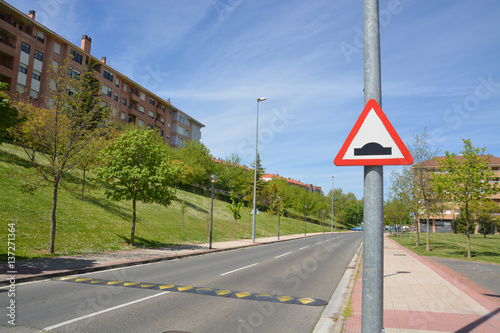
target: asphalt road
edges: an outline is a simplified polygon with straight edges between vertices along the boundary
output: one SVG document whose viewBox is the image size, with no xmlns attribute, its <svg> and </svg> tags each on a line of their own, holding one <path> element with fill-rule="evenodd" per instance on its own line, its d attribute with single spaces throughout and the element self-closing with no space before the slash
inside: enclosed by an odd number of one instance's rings
<svg viewBox="0 0 500 333">
<path fill-rule="evenodd" d="M 362 233 L 345 233 L 341 234 L 330 234 L 177 260 L 81 275 L 76 283 L 74 278 L 63 281 L 46 281 L 16 286 L 16 325 L 57 332 L 167 332 L 171 331 L 194 332 L 311 332 L 325 307 L 311 305 L 309 298 L 328 301 L 362 240 Z M 198 289 L 200 286 L 227 293 L 231 292 L 232 297 L 211 296 L 183 291 Z M 248 300 L 258 293 L 279 296 L 276 302 Z M 0 303 L 4 310 L 8 300 L 6 290 L 0 290 Z M 297 304 L 286 304 L 292 298 L 302 300 Z M 0 324 L 7 324 L 8 317 L 0 316 Z M 145 288 L 156 284 L 156 290 Z"/>
<path fill-rule="evenodd" d="M 487 289 L 491 290 L 496 296 L 500 296 L 500 265 L 496 264 L 491 264 L 461 260 L 432 257 L 434 260 L 442 264 L 447 266 L 457 272 Z"/>
</svg>

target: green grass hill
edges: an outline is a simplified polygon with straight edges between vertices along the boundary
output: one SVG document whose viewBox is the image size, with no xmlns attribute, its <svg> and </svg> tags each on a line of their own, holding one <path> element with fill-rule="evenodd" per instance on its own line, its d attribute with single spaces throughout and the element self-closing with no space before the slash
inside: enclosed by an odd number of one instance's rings
<svg viewBox="0 0 500 333">
<path fill-rule="evenodd" d="M 60 190 L 57 211 L 57 228 L 55 243 L 56 255 L 68 255 L 106 252 L 148 247 L 159 247 L 187 243 L 208 243 L 211 198 L 177 189 L 177 200 L 167 207 L 156 204 L 137 203 L 137 221 L 135 237 L 135 247 L 128 246 L 132 221 L 132 203 L 127 201 L 114 201 L 106 199 L 101 184 L 95 181 L 92 174 L 88 175 L 84 200 L 80 200 L 81 194 L 82 172 L 76 170 L 64 178 L 65 188 Z M 41 187 L 33 194 L 23 193 L 22 185 L 37 177 L 22 148 L 4 143 L 0 147 L 0 232 L 2 245 L 0 249 L 0 261 L 6 261 L 9 229 L 9 224 L 15 223 L 15 252 L 17 260 L 49 256 L 48 252 L 52 201 L 52 190 L 50 186 Z M 242 218 L 235 224 L 226 202 L 214 200 L 213 242 L 244 238 L 251 238 L 251 216 L 247 207 L 242 208 Z M 257 216 L 256 237 L 277 236 L 277 216 L 270 217 L 264 211 Z M 281 234 L 295 234 L 304 232 L 304 221 L 286 217 L 281 219 Z M 308 223 L 307 232 L 319 232 L 324 229 L 319 225 Z M 186 206 L 181 239 L 182 207 L 183 200 Z"/>
</svg>

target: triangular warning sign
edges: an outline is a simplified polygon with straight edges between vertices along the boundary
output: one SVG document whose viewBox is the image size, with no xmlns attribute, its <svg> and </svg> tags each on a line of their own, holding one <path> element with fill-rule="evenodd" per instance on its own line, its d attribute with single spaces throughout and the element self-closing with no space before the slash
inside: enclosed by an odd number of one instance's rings
<svg viewBox="0 0 500 333">
<path fill-rule="evenodd" d="M 334 164 L 338 166 L 384 165 L 409 165 L 413 163 L 413 158 L 386 116 L 375 99 L 369 100 L 346 140 L 334 160 Z"/>
</svg>

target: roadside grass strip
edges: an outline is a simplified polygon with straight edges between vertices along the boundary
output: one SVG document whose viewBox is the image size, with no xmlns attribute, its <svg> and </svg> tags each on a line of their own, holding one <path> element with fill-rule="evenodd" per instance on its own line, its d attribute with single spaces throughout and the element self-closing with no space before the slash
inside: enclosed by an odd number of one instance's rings
<svg viewBox="0 0 500 333">
<path fill-rule="evenodd" d="M 238 291 L 234 291 L 223 289 L 216 289 L 205 287 L 199 287 L 183 285 L 148 283 L 133 281 L 108 280 L 88 278 L 81 278 L 72 276 L 62 277 L 54 278 L 53 281 L 58 281 L 82 284 L 116 287 L 121 287 L 145 289 L 175 292 L 224 297 L 230 298 L 279 303 L 312 306 L 324 306 L 328 304 L 326 300 L 304 297 L 297 297 L 281 295 L 273 295 L 262 293 L 254 293 Z"/>
</svg>

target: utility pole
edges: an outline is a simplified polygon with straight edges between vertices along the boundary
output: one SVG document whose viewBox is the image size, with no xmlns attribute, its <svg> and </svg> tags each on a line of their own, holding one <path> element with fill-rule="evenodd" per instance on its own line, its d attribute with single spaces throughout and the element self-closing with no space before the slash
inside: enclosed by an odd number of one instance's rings
<svg viewBox="0 0 500 333">
<path fill-rule="evenodd" d="M 363 245 L 363 268 L 362 291 L 362 318 L 361 333 L 383 332 L 383 225 L 383 165 L 364 165 L 364 212 Z M 382 106 L 381 89 L 380 33 L 379 28 L 379 0 L 364 0 L 363 4 L 364 16 L 364 101 L 366 105 L 369 100 L 374 99 Z"/>
</svg>

